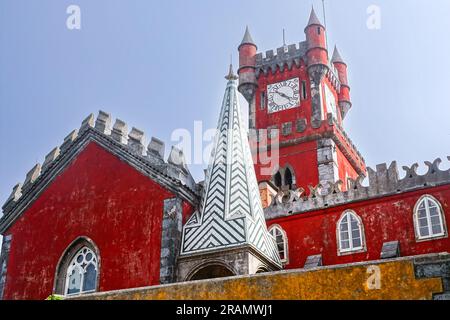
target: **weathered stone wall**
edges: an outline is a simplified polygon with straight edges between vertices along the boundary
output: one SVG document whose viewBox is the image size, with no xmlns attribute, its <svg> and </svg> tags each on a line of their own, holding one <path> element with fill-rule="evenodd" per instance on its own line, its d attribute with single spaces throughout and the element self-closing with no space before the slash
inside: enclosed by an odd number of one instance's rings
<svg viewBox="0 0 450 320">
<path fill-rule="evenodd" d="M 176 198 L 164 200 L 163 216 L 162 221 L 162 225 L 160 274 L 160 283 L 163 284 L 176 282 L 176 265 L 181 246 L 183 210 L 182 207 L 183 204 L 182 199 Z"/>
<path fill-rule="evenodd" d="M 448 287 L 450 260 L 450 255 L 435 255 L 412 258 L 404 258 L 386 261 L 377 261 L 369 263 L 360 263 L 335 267 L 326 267 L 309 270 L 303 270 L 281 271 L 272 273 L 206 280 L 126 290 L 92 294 L 71 299 L 135 299 L 156 300 L 166 299 L 199 300 L 226 299 L 224 300 L 259 299 L 303 300 L 318 299 L 440 299 L 448 298 Z"/>
<path fill-rule="evenodd" d="M 9 257 L 10 246 L 12 237 L 9 235 L 5 237 L 4 236 L 3 240 L 0 253 L 0 300 L 2 300 L 6 281 L 7 273 L 7 269 Z"/>
</svg>

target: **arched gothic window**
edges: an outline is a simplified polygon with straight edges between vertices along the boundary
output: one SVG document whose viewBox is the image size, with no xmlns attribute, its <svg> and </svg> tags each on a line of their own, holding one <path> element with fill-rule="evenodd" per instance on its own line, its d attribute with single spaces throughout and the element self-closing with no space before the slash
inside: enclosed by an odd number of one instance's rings
<svg viewBox="0 0 450 320">
<path fill-rule="evenodd" d="M 277 188 L 281 189 L 285 189 L 291 190 L 295 188 L 296 186 L 296 179 L 295 174 L 292 168 L 288 165 L 285 166 L 287 167 L 281 168 L 273 175 L 272 181 Z"/>
<path fill-rule="evenodd" d="M 275 239 L 277 247 L 280 257 L 282 263 L 287 263 L 288 261 L 288 247 L 287 236 L 285 232 L 281 227 L 277 225 L 273 225 L 269 230 L 269 232 Z"/>
<path fill-rule="evenodd" d="M 53 291 L 54 294 L 63 295 L 71 295 L 95 292 L 98 288 L 98 283 L 101 263 L 99 250 L 92 240 L 86 237 L 79 237 L 69 245 L 62 255 L 57 268 Z"/>
<path fill-rule="evenodd" d="M 281 173 L 279 172 L 277 172 L 274 177 L 274 184 L 279 188 L 281 188 L 282 184 L 282 180 Z"/>
<path fill-rule="evenodd" d="M 289 189 L 292 189 L 293 179 L 293 177 L 290 169 L 288 168 L 286 168 L 285 173 L 285 185 L 289 187 Z"/>
<path fill-rule="evenodd" d="M 365 245 L 364 240 L 364 235 L 362 222 L 359 216 L 352 211 L 345 211 L 338 222 L 338 230 L 337 230 L 339 250 L 340 253 L 346 253 L 364 250 Z"/>
<path fill-rule="evenodd" d="M 434 197 L 427 195 L 420 198 L 416 204 L 414 212 L 414 222 L 416 233 L 416 237 L 418 240 L 422 240 L 446 236 L 446 231 L 445 220 L 442 209 L 438 201 Z"/>
<path fill-rule="evenodd" d="M 69 295 L 73 294 L 77 294 L 95 291 L 96 287 L 98 266 L 97 260 L 98 261 L 97 257 L 93 251 L 86 247 L 82 247 L 76 254 L 73 258 L 67 270 L 66 279 L 66 290 L 65 294 Z"/>
</svg>

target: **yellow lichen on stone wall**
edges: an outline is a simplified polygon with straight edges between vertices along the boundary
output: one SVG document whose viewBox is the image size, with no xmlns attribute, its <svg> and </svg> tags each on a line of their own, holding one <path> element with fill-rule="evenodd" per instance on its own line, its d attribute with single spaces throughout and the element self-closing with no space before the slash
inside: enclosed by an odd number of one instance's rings
<svg viewBox="0 0 450 320">
<path fill-rule="evenodd" d="M 282 271 L 273 273 L 217 279 L 206 280 L 135 289 L 93 294 L 81 297 L 85 299 L 108 299 L 165 300 L 169 299 L 184 300 L 264 300 L 268 299 L 285 300 L 340 300 L 383 299 L 387 300 L 408 299 L 432 299 L 432 294 L 442 292 L 442 282 L 440 278 L 426 279 L 416 279 L 413 262 L 409 260 L 402 260 L 371 264 L 358 264 L 339 267 L 330 267 L 307 271 L 301 270 Z"/>
</svg>

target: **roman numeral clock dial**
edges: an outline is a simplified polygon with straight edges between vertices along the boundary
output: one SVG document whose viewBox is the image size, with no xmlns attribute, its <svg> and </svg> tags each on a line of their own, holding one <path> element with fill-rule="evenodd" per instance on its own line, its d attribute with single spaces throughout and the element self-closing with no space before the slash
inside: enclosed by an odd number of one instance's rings
<svg viewBox="0 0 450 320">
<path fill-rule="evenodd" d="M 274 113 L 282 111 L 293 108 L 299 106 L 300 102 L 299 87 L 299 78 L 295 78 L 268 85 L 267 89 L 268 105 L 268 113 Z"/>
</svg>

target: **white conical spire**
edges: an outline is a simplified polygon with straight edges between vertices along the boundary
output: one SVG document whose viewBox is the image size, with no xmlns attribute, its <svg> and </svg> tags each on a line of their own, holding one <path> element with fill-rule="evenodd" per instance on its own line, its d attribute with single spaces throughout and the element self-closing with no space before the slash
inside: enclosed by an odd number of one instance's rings
<svg viewBox="0 0 450 320">
<path fill-rule="evenodd" d="M 237 91 L 237 86 L 234 75 L 231 70 L 227 77 L 228 81 L 220 115 L 214 151 L 210 163 L 205 183 L 205 191 L 201 210 L 189 219 L 183 229 L 182 255 L 208 251 L 219 251 L 227 248 L 247 245 L 255 249 L 275 266 L 282 267 L 274 239 L 268 232 L 266 225 L 247 135 L 243 127 Z"/>
</svg>

